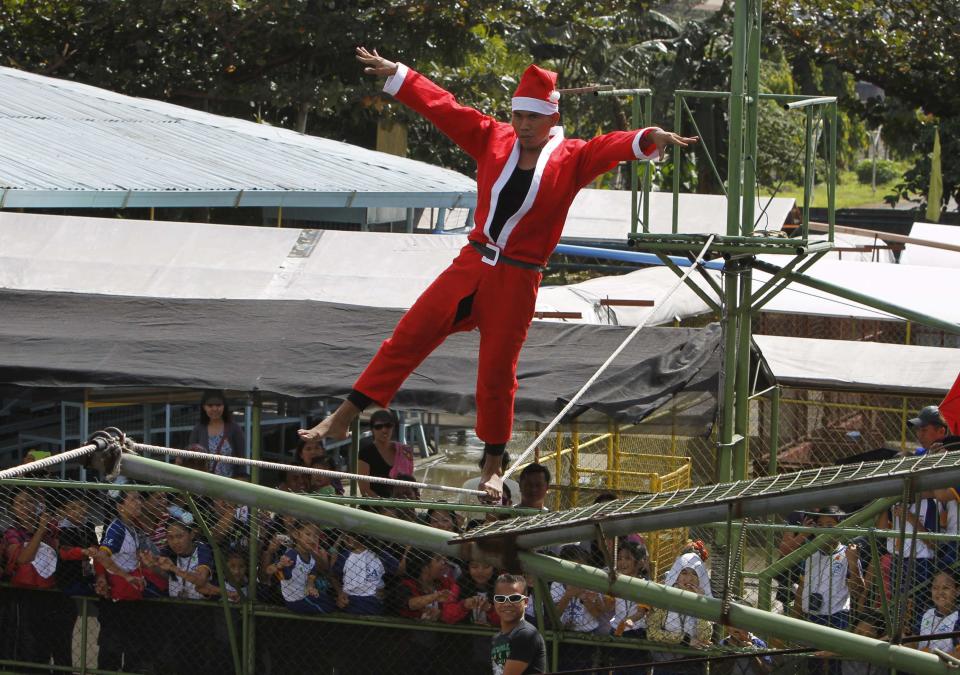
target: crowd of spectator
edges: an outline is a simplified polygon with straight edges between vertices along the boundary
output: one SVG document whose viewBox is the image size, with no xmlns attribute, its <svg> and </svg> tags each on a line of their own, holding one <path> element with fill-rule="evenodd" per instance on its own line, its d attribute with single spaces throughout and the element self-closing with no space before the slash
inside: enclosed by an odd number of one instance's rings
<svg viewBox="0 0 960 675">
<path fill-rule="evenodd" d="M 521 611 L 530 624 L 577 634 L 646 641 L 644 650 L 599 648 L 587 641 L 562 641 L 559 669 L 649 673 L 631 664 L 653 661 L 657 675 L 704 672 L 704 663 L 683 661 L 673 648 L 759 650 L 759 654 L 718 663 L 721 672 L 767 674 L 775 667 L 763 641 L 742 629 L 720 629 L 703 619 L 554 581 L 505 579 L 515 593 L 497 594 L 497 579 L 504 570 L 261 510 L 255 523 L 247 506 L 144 486 L 121 485 L 99 493 L 64 488 L 16 487 L 0 491 L 3 534 L 0 615 L 0 660 L 73 666 L 77 663 L 78 598 L 86 598 L 100 627 L 95 652 L 97 668 L 134 672 L 201 673 L 232 672 L 229 629 L 239 630 L 239 613 L 233 612 L 232 627 L 216 601 L 251 601 L 277 607 L 270 617 L 289 615 L 391 616 L 398 620 L 483 627 L 489 632 L 463 635 L 421 630 L 381 634 L 403 646 L 389 663 L 383 661 L 388 641 L 371 638 L 357 622 L 325 628 L 338 638 L 322 649 L 308 629 L 322 624 L 297 625 L 257 617 L 259 673 L 295 667 L 311 672 L 491 672 L 491 637 L 499 635 L 493 658 L 506 653 L 498 608 L 523 595 Z M 901 604 L 901 634 L 933 635 L 959 632 L 956 546 L 911 539 L 912 532 L 956 532 L 958 495 L 952 490 L 918 495 L 909 506 L 897 505 L 877 520 L 878 527 L 905 530 L 907 539 L 891 538 L 875 557 L 868 546 L 830 533 L 847 515 L 834 505 L 798 516 L 799 521 L 825 530 L 817 546 L 777 581 L 781 611 L 809 621 L 873 637 L 889 637 L 896 628 L 883 623 L 889 605 Z M 379 411 L 371 417 L 372 440 L 361 448 L 360 474 L 412 479 L 412 455 L 391 436 L 396 423 L 388 411 Z M 215 456 L 238 453 L 243 441 L 222 396 L 205 395 L 202 407 L 206 414 L 194 433 L 199 444 Z M 708 547 L 691 540 L 659 581 L 694 594 L 712 596 Z M 392 506 L 379 512 L 456 533 L 479 525 L 483 519 L 469 520 L 451 504 L 438 504 L 424 512 Z M 637 534 L 616 539 L 616 570 L 625 576 L 650 578 L 650 563 L 644 538 Z M 532 462 L 518 476 L 519 507 L 544 509 L 552 479 L 547 467 Z M 613 553 L 588 540 L 545 551 L 572 562 L 604 569 Z M 289 472 L 278 488 L 316 494 L 343 493 L 343 486 L 328 478 Z M 298 448 L 293 462 L 303 466 L 339 468 L 320 444 L 307 442 Z M 818 673 L 870 673 L 869 666 L 820 654 Z M 361 482 L 363 493 L 395 499 L 417 498 L 416 492 Z M 246 476 L 214 458 L 194 467 L 243 481 Z M 916 648 L 955 652 L 958 636 L 917 641 Z M 785 534 L 780 549 L 785 556 L 813 539 L 814 533 Z M 510 623 L 515 651 L 528 644 L 522 624 Z M 951 440 L 940 433 L 925 451 L 938 452 Z M 179 598 L 193 603 L 149 602 L 161 598 Z M 927 411 L 911 423 L 938 420 Z M 604 493 L 596 501 L 616 498 Z"/>
</svg>

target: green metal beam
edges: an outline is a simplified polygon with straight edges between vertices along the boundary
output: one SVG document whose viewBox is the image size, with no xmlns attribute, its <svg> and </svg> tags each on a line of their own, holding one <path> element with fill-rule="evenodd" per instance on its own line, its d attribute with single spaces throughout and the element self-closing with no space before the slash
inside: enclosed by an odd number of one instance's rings
<svg viewBox="0 0 960 675">
<path fill-rule="evenodd" d="M 830 532 L 818 536 L 787 555 L 780 558 L 759 574 L 759 597 L 758 606 L 763 609 L 770 609 L 770 601 L 771 581 L 778 574 L 801 562 L 811 555 L 829 539 L 833 536 Z M 899 496 L 879 499 L 845 519 L 846 526 L 855 525 L 872 520 L 898 502 Z"/>
<path fill-rule="evenodd" d="M 845 299 L 850 300 L 906 320 L 954 334 L 960 334 L 960 325 L 951 323 L 880 299 L 802 274 L 794 272 L 789 272 L 784 276 L 789 280 Z M 776 274 L 783 268 L 764 261 L 756 260 L 751 263 L 753 267 L 769 274 Z"/>
<path fill-rule="evenodd" d="M 712 311 L 719 312 L 721 308 L 717 301 L 712 298 L 701 288 L 696 283 L 691 277 L 686 277 L 685 283 Z M 667 267 L 679 277 L 683 277 L 685 272 L 672 261 L 668 255 L 657 253 L 657 256 L 663 263 Z"/>
<path fill-rule="evenodd" d="M 752 302 L 752 311 L 755 315 L 778 294 L 784 290 L 789 284 L 790 280 L 783 280 L 778 285 L 761 298 L 758 298 L 760 291 L 754 294 Z M 798 273 L 803 273 L 826 255 L 828 251 L 818 251 L 809 256 L 805 260 L 795 271 Z M 804 260 L 804 256 L 798 256 L 799 260 Z M 786 268 L 792 268 L 792 264 L 788 264 Z M 788 271 L 794 271 L 793 269 Z"/>
<path fill-rule="evenodd" d="M 732 602 L 729 613 L 729 624 L 767 636 L 811 645 L 862 661 L 919 675 L 945 675 L 952 672 L 935 655 L 842 631 Z M 583 588 L 587 588 L 657 607 L 667 607 L 673 611 L 702 618 L 719 624 L 722 620 L 721 601 L 637 578 L 618 575 L 613 582 L 605 571 L 534 553 L 521 552 L 518 557 L 525 571 L 534 575 Z"/>
<path fill-rule="evenodd" d="M 899 538 L 900 534 L 899 530 L 891 530 L 841 525 L 828 528 L 813 526 L 800 526 L 787 523 L 770 523 L 748 522 L 743 525 L 748 529 L 778 532 L 795 532 L 822 535 L 840 535 L 852 537 L 865 536 L 872 534 L 881 538 Z M 953 534 L 938 532 L 917 532 L 916 539 L 924 541 L 955 542 L 960 540 L 960 534 Z M 718 521 L 709 525 L 715 528 L 726 527 L 726 523 Z"/>
</svg>

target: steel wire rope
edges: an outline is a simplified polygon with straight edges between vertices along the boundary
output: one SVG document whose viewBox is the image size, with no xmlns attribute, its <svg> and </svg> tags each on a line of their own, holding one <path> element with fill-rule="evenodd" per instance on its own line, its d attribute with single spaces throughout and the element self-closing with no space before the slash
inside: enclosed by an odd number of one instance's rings
<svg viewBox="0 0 960 675">
<path fill-rule="evenodd" d="M 524 462 L 576 404 L 585 393 L 623 351 L 647 323 L 652 313 L 645 316 L 631 332 L 564 407 L 514 462 L 502 475 L 504 479 L 510 476 Z M 673 295 L 692 273 L 705 262 L 703 258 L 716 236 L 711 234 L 693 263 L 686 271 L 663 296 L 655 300 L 654 305 L 658 306 L 667 301 Z"/>
<path fill-rule="evenodd" d="M 152 454 L 159 454 L 190 459 L 199 459 L 237 465 L 252 466 L 268 469 L 345 479 L 394 486 L 452 492 L 474 496 L 485 496 L 486 492 L 451 486 L 440 485 L 343 472 L 289 464 L 284 464 L 223 455 L 170 448 L 139 443 L 127 439 L 124 446 L 131 450 Z"/>
<path fill-rule="evenodd" d="M 84 456 L 97 450 L 98 446 L 94 444 L 88 444 L 72 450 L 54 455 L 0 471 L 0 480 L 17 477 L 30 472 L 57 464 L 64 463 Z"/>
</svg>

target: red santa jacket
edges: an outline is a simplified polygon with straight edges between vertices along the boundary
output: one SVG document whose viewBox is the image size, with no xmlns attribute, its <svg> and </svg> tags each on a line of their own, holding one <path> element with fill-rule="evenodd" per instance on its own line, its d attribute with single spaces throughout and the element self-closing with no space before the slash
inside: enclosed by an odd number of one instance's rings
<svg viewBox="0 0 960 675">
<path fill-rule="evenodd" d="M 564 138 L 562 127 L 551 128 L 550 137 L 537 162 L 529 191 L 519 211 L 507 220 L 495 243 L 507 256 L 543 266 L 559 241 L 568 210 L 578 191 L 598 176 L 612 169 L 621 161 L 655 158 L 656 148 L 649 138 L 650 128 L 637 131 L 620 131 L 603 134 L 588 141 Z M 398 71 L 386 81 L 384 90 L 429 120 L 476 161 L 478 194 L 474 228 L 468 238 L 481 243 L 491 243 L 490 228 L 499 194 L 516 167 L 520 153 L 520 146 L 513 127 L 458 103 L 454 96 L 422 75 L 402 64 L 398 64 Z"/>
</svg>

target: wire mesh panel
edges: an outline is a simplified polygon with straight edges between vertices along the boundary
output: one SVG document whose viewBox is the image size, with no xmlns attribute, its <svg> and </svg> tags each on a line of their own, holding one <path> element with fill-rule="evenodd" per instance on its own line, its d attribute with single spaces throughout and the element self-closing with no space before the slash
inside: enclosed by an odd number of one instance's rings
<svg viewBox="0 0 960 675">
<path fill-rule="evenodd" d="M 862 455 L 888 449 L 887 456 L 897 452 L 911 455 L 919 443 L 906 422 L 922 408 L 939 402 L 933 399 L 875 394 L 784 388 L 780 396 L 778 446 L 775 464 L 771 464 L 770 449 L 770 433 L 773 422 L 771 402 L 765 396 L 751 402 L 751 418 L 754 422 L 751 440 L 751 454 L 753 475 L 766 475 L 773 465 L 779 471 L 793 471 L 845 462 Z"/>
<path fill-rule="evenodd" d="M 490 673 L 490 643 L 500 621 L 491 595 L 499 569 L 349 531 L 212 498 L 149 485 L 110 485 L 22 479 L 4 482 L 0 488 L 0 519 L 4 528 L 3 637 L 0 659 L 13 672 L 27 672 L 25 664 L 53 664 L 66 672 L 267 673 L 295 671 L 325 673 Z M 823 607 L 845 607 L 844 591 L 850 597 L 848 624 L 870 634 L 899 630 L 903 637 L 937 629 L 923 624 L 948 577 L 938 575 L 955 549 L 957 536 L 935 542 L 930 565 L 900 546 L 898 512 L 883 508 L 864 519 L 855 514 L 845 519 L 853 533 L 827 531 L 827 541 L 808 548 L 783 571 L 776 566 L 818 534 L 816 518 L 806 520 L 812 532 L 788 533 L 803 524 L 736 522 L 692 527 L 675 560 L 655 572 L 649 552 L 649 534 L 639 532 L 605 540 L 593 539 L 549 548 L 549 552 L 573 563 L 602 568 L 614 565 L 617 572 L 814 620 L 819 620 L 813 594 L 820 593 Z M 681 658 L 702 660 L 668 665 L 701 673 L 708 658 L 711 673 L 761 660 L 774 672 L 791 672 L 805 663 L 812 673 L 830 665 L 821 657 L 777 650 L 804 648 L 796 643 L 770 641 L 673 612 L 544 578 L 529 578 L 529 618 L 547 639 L 550 670 L 625 671 Z M 511 513 L 505 509 L 387 500 L 364 505 L 399 520 L 419 522 L 453 532 L 470 531 Z M 834 555 L 859 537 L 856 564 L 843 549 L 846 573 L 820 579 L 810 558 Z M 920 532 L 903 540 L 923 554 L 917 541 L 938 536 Z M 742 563 L 743 574 L 719 572 L 732 560 Z M 890 516 L 890 533 L 868 529 Z M 855 588 L 854 568 L 862 575 L 863 585 Z"/>
</svg>

